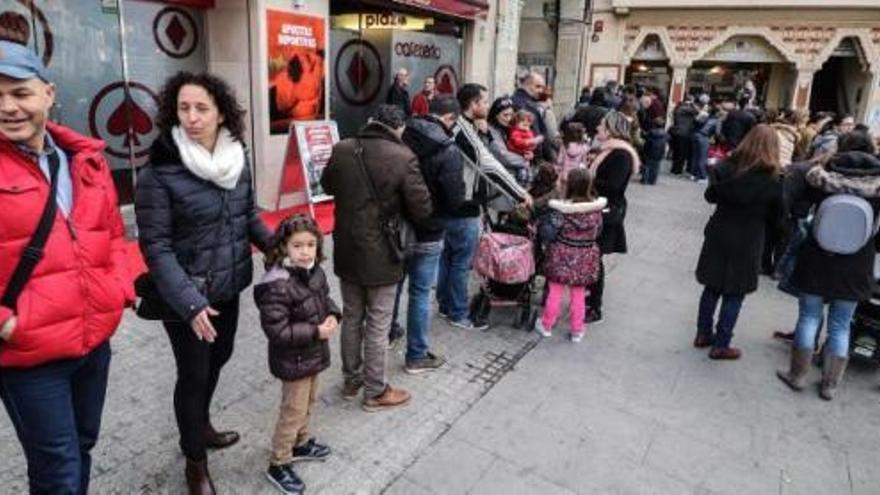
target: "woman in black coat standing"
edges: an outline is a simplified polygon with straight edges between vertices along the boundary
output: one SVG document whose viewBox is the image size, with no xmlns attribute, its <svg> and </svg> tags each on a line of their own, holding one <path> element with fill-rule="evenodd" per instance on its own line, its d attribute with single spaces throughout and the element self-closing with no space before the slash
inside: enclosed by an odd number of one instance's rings
<svg viewBox="0 0 880 495">
<path fill-rule="evenodd" d="M 759 125 L 750 131 L 729 158 L 711 169 L 709 176 L 710 183 L 705 193 L 706 200 L 717 206 L 704 230 L 704 241 L 696 272 L 697 281 L 705 287 L 700 300 L 696 335 L 693 345 L 698 348 L 711 347 L 710 359 L 739 359 L 741 350 L 730 346 L 734 327 L 745 296 L 757 289 L 763 249 L 766 221 L 782 219 L 783 207 L 779 144 L 776 132 L 767 125 Z M 714 321 L 719 299 L 721 306 L 716 326 Z"/>
<path fill-rule="evenodd" d="M 850 327 L 858 302 L 870 299 L 876 283 L 874 279 L 874 262 L 877 250 L 876 230 L 867 234 L 868 240 L 857 251 L 847 254 L 825 251 L 812 233 L 804 241 L 797 255 L 791 282 L 800 292 L 798 319 L 793 342 L 789 371 L 778 371 L 777 376 L 796 392 L 803 389 L 814 349 L 816 334 L 823 321 L 824 305 L 828 304 L 827 325 L 828 334 L 823 362 L 823 374 L 819 392 L 822 399 L 831 400 L 847 366 L 850 346 Z M 854 196 L 867 200 L 875 223 L 880 206 L 880 161 L 872 154 L 861 151 L 847 151 L 835 155 L 826 164 L 813 167 L 807 172 L 802 196 L 794 199 L 804 200 L 816 207 L 831 196 L 839 194 Z M 863 235 L 864 225 L 859 226 L 854 222 L 841 222 L 834 227 L 835 238 L 844 239 Z M 820 221 L 815 216 L 813 228 Z M 843 135 L 841 145 L 849 135 Z"/>
<path fill-rule="evenodd" d="M 258 216 L 254 201 L 250 170 L 243 147 L 244 113 L 227 84 L 216 76 L 181 72 L 167 81 L 161 93 L 157 119 L 160 135 L 151 146 L 149 164 L 140 171 L 136 194 L 136 211 L 140 248 L 146 261 L 153 292 L 141 290 L 153 318 L 161 319 L 170 340 L 177 366 L 174 406 L 180 437 L 180 446 L 186 458 L 186 478 L 190 494 L 212 494 L 214 490 L 207 468 L 206 448 L 225 448 L 237 442 L 240 436 L 235 431 L 217 432 L 210 421 L 209 410 L 221 369 L 231 356 L 239 314 L 239 295 L 252 281 L 251 242 L 264 251 L 272 235 Z"/>
<path fill-rule="evenodd" d="M 590 165 L 590 169 L 594 176 L 594 186 L 599 197 L 605 197 L 608 201 L 608 205 L 603 215 L 603 227 L 598 242 L 602 255 L 617 253 L 623 254 L 627 252 L 626 234 L 624 225 L 627 209 L 626 191 L 632 175 L 637 173 L 641 165 L 638 153 L 630 142 L 632 119 L 619 112 L 613 110 L 606 113 L 596 130 L 596 139 L 601 143 L 599 152 Z M 602 320 L 602 308 L 605 275 L 604 262 L 600 262 L 599 280 L 588 288 L 587 303 L 587 323 L 597 323 Z"/>
</svg>

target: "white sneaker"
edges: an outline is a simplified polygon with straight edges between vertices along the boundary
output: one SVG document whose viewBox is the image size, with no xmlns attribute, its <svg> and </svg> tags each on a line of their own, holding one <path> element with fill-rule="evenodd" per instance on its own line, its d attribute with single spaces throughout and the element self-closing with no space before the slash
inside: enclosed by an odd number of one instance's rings
<svg viewBox="0 0 880 495">
<path fill-rule="evenodd" d="M 582 340 L 585 332 L 580 332 L 582 333 L 571 333 L 570 335 L 570 339 L 572 343 L 580 343 Z"/>
<path fill-rule="evenodd" d="M 540 318 L 536 320 L 535 325 L 535 331 L 541 335 L 543 337 L 547 338 L 552 337 L 552 333 L 546 329 L 544 327 L 542 322 Z"/>
</svg>

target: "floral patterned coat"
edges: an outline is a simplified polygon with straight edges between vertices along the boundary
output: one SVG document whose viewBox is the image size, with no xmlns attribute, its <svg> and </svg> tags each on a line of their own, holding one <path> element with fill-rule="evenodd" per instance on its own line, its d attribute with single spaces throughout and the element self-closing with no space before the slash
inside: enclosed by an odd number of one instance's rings
<svg viewBox="0 0 880 495">
<path fill-rule="evenodd" d="M 586 286 L 595 282 L 598 277 L 601 253 L 596 241 L 602 229 L 602 211 L 608 203 L 604 197 L 591 202 L 573 203 L 569 201 L 553 200 L 549 201 L 550 215 L 556 215 L 561 226 L 555 240 L 551 241 L 546 250 L 542 271 L 547 281 L 570 286 Z"/>
</svg>

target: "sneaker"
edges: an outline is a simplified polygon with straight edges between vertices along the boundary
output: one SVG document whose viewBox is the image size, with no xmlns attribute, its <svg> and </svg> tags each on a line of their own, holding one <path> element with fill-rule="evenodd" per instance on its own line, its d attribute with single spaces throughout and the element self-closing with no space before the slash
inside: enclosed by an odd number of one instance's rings
<svg viewBox="0 0 880 495">
<path fill-rule="evenodd" d="M 570 339 L 572 343 L 580 343 L 582 340 L 584 336 L 585 332 L 576 333 L 572 332 L 570 335 Z"/>
<path fill-rule="evenodd" d="M 305 484 L 293 469 L 292 464 L 286 464 L 284 465 L 271 465 L 266 473 L 267 479 L 282 493 L 289 495 L 302 495 L 305 490 Z"/>
<path fill-rule="evenodd" d="M 430 352 L 427 352 L 425 357 L 411 361 L 407 361 L 404 367 L 404 371 L 409 374 L 417 374 L 434 371 L 442 367 L 446 364 L 446 360 L 441 356 L 436 355 Z"/>
<path fill-rule="evenodd" d="M 331 450 L 328 446 L 317 443 L 314 438 L 310 438 L 307 442 L 299 446 L 295 446 L 292 450 L 293 458 L 293 462 L 302 461 L 323 461 L 331 455 Z"/>
<path fill-rule="evenodd" d="M 471 321 L 468 317 L 460 320 L 449 320 L 449 324 L 455 327 L 461 328 L 467 330 L 474 330 L 478 331 L 485 330 L 489 328 L 488 322 L 479 322 Z"/>
<path fill-rule="evenodd" d="M 363 386 L 363 383 L 357 382 L 351 382 L 347 381 L 343 383 L 342 391 L 342 395 L 343 399 L 349 401 L 353 400 L 357 397 L 360 390 Z"/>
<path fill-rule="evenodd" d="M 406 405 L 411 400 L 411 394 L 403 389 L 396 389 L 387 384 L 385 391 L 377 397 L 366 399 L 362 405 L 363 409 L 368 412 L 376 412 Z"/>
<path fill-rule="evenodd" d="M 586 318 L 585 323 L 592 324 L 597 324 L 602 322 L 603 318 L 601 310 L 590 310 Z"/>
<path fill-rule="evenodd" d="M 449 318 L 449 317 L 448 313 L 441 311 L 443 310 L 438 310 L 438 314 L 441 319 L 448 320 Z"/>
<path fill-rule="evenodd" d="M 546 329 L 545 328 L 540 318 L 536 320 L 534 329 L 537 333 L 543 337 L 547 338 L 552 337 L 552 332 Z"/>
</svg>

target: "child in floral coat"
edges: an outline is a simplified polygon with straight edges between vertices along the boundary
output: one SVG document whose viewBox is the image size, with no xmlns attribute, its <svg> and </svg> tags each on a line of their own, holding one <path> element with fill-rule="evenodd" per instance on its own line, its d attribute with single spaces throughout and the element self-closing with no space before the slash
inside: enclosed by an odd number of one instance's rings
<svg viewBox="0 0 880 495">
<path fill-rule="evenodd" d="M 597 281 L 601 254 L 596 241 L 602 226 L 602 212 L 608 201 L 604 198 L 596 197 L 593 187 L 593 175 L 588 169 L 577 168 L 570 171 L 566 183 L 566 200 L 550 200 L 549 205 L 551 212 L 546 221 L 550 222 L 555 235 L 549 239 L 542 269 L 549 288 L 543 314 L 536 324 L 536 331 L 545 337 L 549 337 L 559 315 L 559 308 L 566 286 L 570 294 L 570 337 L 573 343 L 580 342 L 586 330 L 584 320 L 586 287 Z"/>
</svg>

